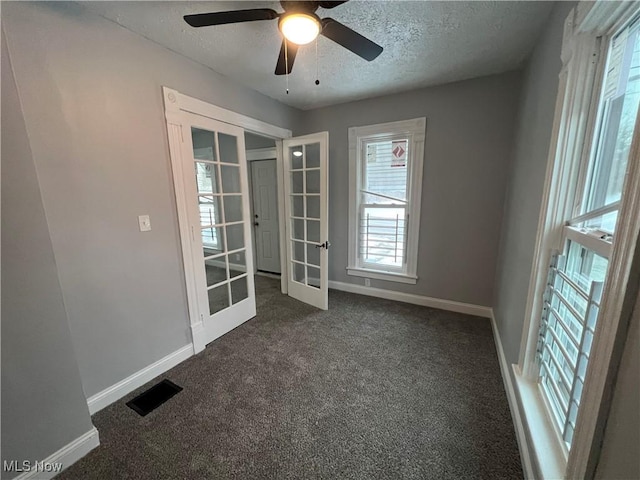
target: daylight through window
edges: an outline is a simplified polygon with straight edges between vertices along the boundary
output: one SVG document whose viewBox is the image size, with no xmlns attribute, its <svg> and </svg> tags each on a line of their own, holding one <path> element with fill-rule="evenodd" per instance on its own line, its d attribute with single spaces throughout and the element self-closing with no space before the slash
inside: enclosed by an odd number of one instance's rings
<svg viewBox="0 0 640 480">
<path fill-rule="evenodd" d="M 540 384 L 548 407 L 567 449 L 571 448 L 593 338 L 597 322 L 604 282 L 606 277 L 612 240 L 615 235 L 618 213 L 640 99 L 640 47 L 639 24 L 635 21 L 611 40 L 600 98 L 598 121 L 592 150 L 584 179 L 577 191 L 578 204 L 577 215 L 568 219 L 563 229 L 564 251 L 553 255 L 548 274 L 537 348 Z"/>
<path fill-rule="evenodd" d="M 355 127 L 350 130 L 351 192 L 350 221 L 350 253 L 348 274 L 415 283 L 416 255 L 421 193 L 425 118 L 408 121 L 364 127 Z"/>
</svg>

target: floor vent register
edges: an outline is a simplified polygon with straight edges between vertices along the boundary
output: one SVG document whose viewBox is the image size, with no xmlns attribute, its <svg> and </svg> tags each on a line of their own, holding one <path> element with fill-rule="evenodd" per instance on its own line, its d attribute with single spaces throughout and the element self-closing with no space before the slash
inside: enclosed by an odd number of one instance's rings
<svg viewBox="0 0 640 480">
<path fill-rule="evenodd" d="M 145 416 L 173 397 L 178 393 L 183 390 L 183 388 L 166 379 L 165 379 L 160 382 L 136 397 L 132 400 L 126 403 L 126 405 L 142 416 Z"/>
</svg>

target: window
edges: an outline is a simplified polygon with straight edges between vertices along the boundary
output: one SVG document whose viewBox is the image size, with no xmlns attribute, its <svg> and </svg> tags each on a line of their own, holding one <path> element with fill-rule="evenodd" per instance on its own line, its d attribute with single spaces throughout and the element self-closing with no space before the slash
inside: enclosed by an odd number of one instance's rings
<svg viewBox="0 0 640 480">
<path fill-rule="evenodd" d="M 640 231 L 640 190 L 640 166 L 636 162 L 637 120 L 640 96 L 640 12 L 636 3 L 580 2 L 567 18 L 561 56 L 563 61 L 542 214 L 540 218 L 526 316 L 528 322 L 523 331 L 523 345 L 515 377 L 538 471 L 527 474 L 547 478 L 590 478 L 593 474 L 592 454 L 601 434 L 599 419 L 607 407 L 603 402 L 617 336 L 624 332 L 623 308 L 637 236 Z"/>
<path fill-rule="evenodd" d="M 200 218 L 201 225 L 207 227 L 201 229 L 203 246 L 205 249 L 218 252 L 220 248 L 218 232 L 219 228 L 214 226 L 221 223 L 219 216 L 220 209 L 216 204 L 219 198 L 213 194 L 198 193 Z M 212 165 L 198 162 L 196 165 L 196 177 L 198 192 L 203 192 L 214 191 L 215 186 L 212 186 L 212 178 L 211 173 Z"/>
<path fill-rule="evenodd" d="M 594 155 L 589 167 L 587 180 L 580 205 L 581 225 L 590 228 L 598 228 L 606 232 L 613 233 L 617 217 L 635 124 L 640 96 L 640 61 L 639 22 L 638 21 L 623 30 L 612 39 L 610 47 L 600 103 L 601 116 L 594 146 Z"/>
<path fill-rule="evenodd" d="M 361 127 L 349 128 L 350 160 L 350 190 L 349 261 L 348 274 L 353 275 L 409 283 L 416 283 L 417 252 L 426 118 Z"/>
<path fill-rule="evenodd" d="M 215 226 L 222 223 L 220 216 L 220 198 L 218 184 L 215 177 L 212 173 L 216 168 L 214 164 L 208 162 L 215 158 L 214 139 L 212 132 L 195 128 L 192 128 L 193 147 L 195 163 L 196 183 L 198 195 L 198 203 L 203 247 L 207 256 L 222 251 L 220 243 L 221 234 L 220 233 L 221 227 Z"/>
<path fill-rule="evenodd" d="M 578 200 L 577 216 L 568 219 L 562 233 L 564 250 L 552 256 L 543 303 L 537 352 L 538 371 L 541 390 L 566 449 L 570 450 L 597 320 L 620 203 L 640 98 L 640 48 L 639 23 L 635 22 L 613 37 L 609 48 L 599 105 L 599 116 L 592 149 L 585 169 L 586 179 L 578 184 L 576 195 Z"/>
</svg>

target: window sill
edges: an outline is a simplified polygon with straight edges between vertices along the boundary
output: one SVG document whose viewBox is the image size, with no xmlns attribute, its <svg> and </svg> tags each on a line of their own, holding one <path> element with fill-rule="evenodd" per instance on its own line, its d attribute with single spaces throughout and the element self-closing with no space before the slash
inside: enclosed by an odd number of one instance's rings
<svg viewBox="0 0 640 480">
<path fill-rule="evenodd" d="M 417 276 L 398 273 L 380 271 L 354 267 L 347 267 L 347 271 L 348 275 L 395 282 L 409 284 L 417 284 Z"/>
<path fill-rule="evenodd" d="M 538 384 L 524 377 L 519 371 L 518 365 L 513 365 L 514 378 L 519 397 L 528 437 L 531 443 L 533 458 L 535 462 L 539 478 L 546 479 L 559 479 L 565 477 L 567 462 L 566 454 L 562 446 L 545 406 Z"/>
</svg>

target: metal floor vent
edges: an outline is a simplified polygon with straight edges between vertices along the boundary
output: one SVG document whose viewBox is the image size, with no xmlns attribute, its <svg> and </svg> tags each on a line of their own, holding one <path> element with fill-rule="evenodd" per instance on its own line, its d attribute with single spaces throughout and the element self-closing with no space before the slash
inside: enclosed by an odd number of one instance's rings
<svg viewBox="0 0 640 480">
<path fill-rule="evenodd" d="M 152 411 L 157 408 L 178 393 L 183 390 L 183 388 L 166 379 L 160 382 L 136 397 L 132 400 L 126 403 L 126 405 L 142 416 L 145 416 Z"/>
</svg>

